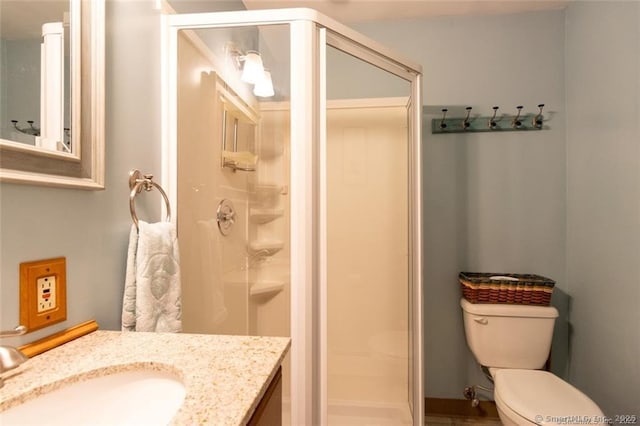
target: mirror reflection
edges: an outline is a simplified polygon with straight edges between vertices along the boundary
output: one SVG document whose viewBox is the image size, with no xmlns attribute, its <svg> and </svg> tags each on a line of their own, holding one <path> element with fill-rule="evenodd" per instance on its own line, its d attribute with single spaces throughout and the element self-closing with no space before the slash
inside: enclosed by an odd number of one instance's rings
<svg viewBox="0 0 640 426">
<path fill-rule="evenodd" d="M 30 1 L 4 0 L 0 2 L 0 139 L 33 146 L 40 149 L 65 153 L 74 153 L 71 137 L 71 42 L 71 2 L 67 0 Z"/>
</svg>

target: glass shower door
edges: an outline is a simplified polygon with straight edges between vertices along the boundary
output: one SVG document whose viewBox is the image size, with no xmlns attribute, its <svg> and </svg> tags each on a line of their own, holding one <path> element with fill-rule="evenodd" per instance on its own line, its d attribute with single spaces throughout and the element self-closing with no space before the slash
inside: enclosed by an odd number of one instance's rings
<svg viewBox="0 0 640 426">
<path fill-rule="evenodd" d="M 189 333 L 271 336 L 290 336 L 290 330 L 290 196 L 289 167 L 290 136 L 289 25 L 273 25 L 215 26 L 187 31 L 180 30 L 176 35 L 176 149 L 177 224 L 180 240 L 182 273 L 183 331 Z M 253 85 L 242 80 L 241 58 L 249 51 L 260 52 L 264 67 L 268 67 L 273 88 L 272 96 L 263 96 Z M 290 359 L 288 355 L 283 361 L 283 424 L 290 424 Z"/>
<path fill-rule="evenodd" d="M 284 399 L 284 424 L 422 424 L 421 335 L 419 161 L 420 124 L 420 67 L 342 25 L 306 8 L 167 16 L 169 54 L 167 102 L 168 141 L 163 152 L 172 162 L 166 172 L 172 203 L 177 205 L 183 269 L 183 325 L 187 332 L 292 336 L 291 351 L 284 364 Z M 242 56 L 253 50 L 260 51 L 273 76 L 275 97 L 258 100 L 240 76 Z M 234 223 L 225 235 L 219 227 L 220 218 Z"/>
<path fill-rule="evenodd" d="M 326 265 L 324 289 L 326 301 L 326 418 L 329 425 L 387 424 L 400 425 L 413 423 L 411 404 L 413 399 L 412 380 L 411 300 L 409 155 L 410 151 L 409 122 L 411 91 L 410 82 L 355 56 L 356 52 L 347 52 L 330 44 L 326 50 L 326 140 L 324 174 L 325 243 Z"/>
</svg>

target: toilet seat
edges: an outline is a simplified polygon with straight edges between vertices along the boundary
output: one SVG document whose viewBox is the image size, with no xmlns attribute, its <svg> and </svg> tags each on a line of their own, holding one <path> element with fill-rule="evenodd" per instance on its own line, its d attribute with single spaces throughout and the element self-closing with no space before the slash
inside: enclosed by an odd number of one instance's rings
<svg viewBox="0 0 640 426">
<path fill-rule="evenodd" d="M 594 419 L 603 418 L 603 413 L 595 403 L 579 390 L 549 372 L 537 370 L 507 369 L 497 369 L 492 371 L 495 381 L 495 398 L 497 403 L 522 418 L 524 424 L 541 425 L 568 424 L 561 418 L 568 416 L 590 416 Z M 556 417 L 555 421 L 549 417 Z"/>
<path fill-rule="evenodd" d="M 501 421 L 504 426 L 537 426 L 535 423 L 526 419 L 515 412 L 508 407 L 505 402 L 501 400 L 499 394 L 494 394 L 495 398 L 496 407 Z"/>
</svg>

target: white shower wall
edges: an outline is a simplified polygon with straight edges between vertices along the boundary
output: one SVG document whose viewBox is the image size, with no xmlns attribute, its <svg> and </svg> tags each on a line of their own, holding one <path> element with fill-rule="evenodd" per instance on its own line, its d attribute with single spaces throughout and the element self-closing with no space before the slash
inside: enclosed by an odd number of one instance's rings
<svg viewBox="0 0 640 426">
<path fill-rule="evenodd" d="M 398 424 L 411 422 L 407 407 L 408 393 L 408 282 L 407 119 L 406 99 L 388 99 L 343 100 L 329 102 L 327 114 L 328 238 L 329 245 L 328 296 L 329 385 L 330 423 L 341 424 L 345 422 L 363 420 L 362 412 L 374 418 L 385 416 Z M 284 218 L 257 227 L 249 226 L 249 239 L 262 239 L 287 234 L 290 225 L 288 185 L 290 136 L 288 103 L 260 103 L 258 183 L 281 189 L 279 193 L 257 198 L 260 202 L 252 206 L 283 208 Z M 250 330 L 253 335 L 287 335 L 290 325 L 290 286 L 287 278 L 283 292 L 272 296 L 250 298 Z M 289 245 L 285 243 L 284 250 L 252 268 L 252 278 L 258 282 L 262 279 L 278 280 L 288 276 Z M 285 381 L 285 401 L 289 384 Z M 285 375 L 288 367 L 288 358 L 285 362 Z"/>
<path fill-rule="evenodd" d="M 328 396 L 330 405 L 407 406 L 408 394 L 408 280 L 407 127 L 407 110 L 405 106 L 374 106 L 387 100 L 356 100 L 329 102 L 327 117 L 328 303 Z"/>
</svg>

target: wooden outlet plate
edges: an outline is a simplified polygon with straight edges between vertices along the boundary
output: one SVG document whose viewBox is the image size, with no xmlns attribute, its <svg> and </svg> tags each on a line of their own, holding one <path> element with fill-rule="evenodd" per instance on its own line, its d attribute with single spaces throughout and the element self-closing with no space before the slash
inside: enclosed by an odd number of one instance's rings
<svg viewBox="0 0 640 426">
<path fill-rule="evenodd" d="M 59 258 L 49 259 L 20 263 L 20 324 L 25 326 L 29 332 L 40 329 L 59 322 L 65 321 L 67 317 L 66 294 L 66 258 L 61 257 Z M 45 277 L 55 277 L 55 307 L 38 312 L 37 289 L 37 280 Z"/>
</svg>

